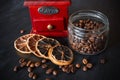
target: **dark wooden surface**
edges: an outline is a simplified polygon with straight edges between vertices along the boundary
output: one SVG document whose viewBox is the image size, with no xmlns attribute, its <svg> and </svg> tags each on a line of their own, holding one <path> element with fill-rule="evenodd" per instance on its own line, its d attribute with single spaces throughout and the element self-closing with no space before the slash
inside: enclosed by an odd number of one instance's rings
<svg viewBox="0 0 120 80">
<path fill-rule="evenodd" d="M 108 17 L 110 24 L 109 43 L 106 50 L 100 54 L 99 55 L 91 56 L 86 56 L 80 55 L 75 53 L 75 62 L 79 62 L 83 57 L 87 57 L 91 59 L 95 65 L 93 69 L 86 72 L 84 72 L 81 70 L 77 71 L 75 74 L 71 74 L 59 73 L 60 74 L 56 77 L 53 77 L 52 75 L 52 80 L 120 80 L 119 71 L 120 73 L 120 22 L 119 17 L 120 19 L 119 1 L 118 3 L 117 0 L 72 0 L 72 3 L 70 7 L 69 8 L 69 15 L 78 10 L 90 9 L 99 11 L 103 13 Z M 27 71 L 23 69 L 17 73 L 13 72 L 13 67 L 18 63 L 17 59 L 18 61 L 19 56 L 17 55 L 13 46 L 13 43 L 15 39 L 24 34 L 20 34 L 20 30 L 23 29 L 25 30 L 25 34 L 29 33 L 31 29 L 31 25 L 30 18 L 28 10 L 28 8 L 24 7 L 23 4 L 24 0 L 0 0 L 0 80 L 30 80 L 27 75 Z M 97 62 L 100 57 L 104 57 L 107 59 L 107 63 L 103 65 L 98 64 Z M 42 73 L 39 74 L 40 77 L 36 80 L 45 80 L 43 79 L 47 76 L 44 74 L 44 70 L 38 70 Z M 67 38 L 61 39 L 62 38 L 57 38 L 62 44 L 67 45 L 68 45 Z"/>
</svg>

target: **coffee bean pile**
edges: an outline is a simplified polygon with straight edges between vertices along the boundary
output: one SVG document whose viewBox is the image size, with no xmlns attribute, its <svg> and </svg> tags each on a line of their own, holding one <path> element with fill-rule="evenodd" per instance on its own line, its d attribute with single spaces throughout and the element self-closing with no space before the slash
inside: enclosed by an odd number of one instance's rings
<svg viewBox="0 0 120 80">
<path fill-rule="evenodd" d="M 81 19 L 72 23 L 77 27 L 79 27 L 86 30 L 97 30 L 105 25 L 102 23 L 102 22 L 90 19 Z"/>
<path fill-rule="evenodd" d="M 63 66 L 59 66 L 59 69 L 60 67 L 62 71 L 66 73 L 75 73 L 76 69 L 76 68 L 74 64 L 69 64 L 71 65 Z"/>
<path fill-rule="evenodd" d="M 99 29 L 104 27 L 104 24 L 99 21 L 97 21 L 90 19 L 81 19 L 79 20 L 74 22 L 73 24 L 77 27 L 84 29 L 86 31 L 81 31 L 77 32 L 79 31 L 76 32 L 72 29 L 70 29 L 74 31 L 75 32 L 71 33 L 69 31 L 69 42 L 71 47 L 76 51 L 82 54 L 94 54 L 98 53 L 105 48 L 106 40 L 106 32 L 99 31 L 101 30 Z M 76 35 L 78 36 L 73 36 Z"/>
<path fill-rule="evenodd" d="M 33 61 L 22 58 L 20 58 L 18 62 L 19 62 L 19 65 L 14 66 L 14 67 L 13 71 L 16 72 L 17 72 L 22 69 L 26 68 L 28 70 L 26 70 L 28 73 L 28 77 L 34 80 L 35 79 L 37 79 L 39 77 L 40 73 L 39 74 L 36 72 L 35 71 L 36 68 L 41 68 L 45 70 L 45 74 L 47 75 L 51 75 L 52 73 L 53 76 L 57 76 L 59 74 L 57 73 L 63 72 L 69 74 L 70 73 L 74 73 L 78 70 L 81 70 L 81 68 L 83 72 L 84 70 L 84 72 L 92 69 L 94 65 L 91 63 L 89 59 L 85 58 L 82 59 L 81 62 L 77 63 L 73 63 L 69 65 L 63 66 L 54 65 L 58 68 L 52 67 L 50 66 L 55 64 L 51 63 L 51 65 L 46 63 L 49 63 L 49 61 L 45 59 L 41 59 L 40 61 L 34 61 L 33 63 Z M 99 63 L 101 64 L 105 64 L 106 61 L 105 58 L 100 58 Z M 47 76 L 45 80 L 53 80 L 50 78 L 49 79 Z"/>
<path fill-rule="evenodd" d="M 93 66 L 94 65 L 87 60 L 89 59 L 83 58 L 82 61 L 83 65 L 82 69 L 83 71 L 87 71 L 87 70 L 92 68 Z"/>
<path fill-rule="evenodd" d="M 40 67 L 44 69 L 45 69 L 49 66 L 45 63 L 49 62 L 45 59 L 40 60 L 42 61 L 34 61 L 33 63 L 33 61 L 22 58 L 20 58 L 18 62 L 19 62 L 19 65 L 15 66 L 13 70 L 13 71 L 17 72 L 22 69 L 25 68 L 27 68 L 28 76 L 29 78 L 33 79 L 37 79 L 38 78 L 38 74 L 36 72 L 35 74 L 35 70 L 34 72 L 35 68 L 39 68 Z M 54 70 L 54 74 L 52 75 L 57 75 L 57 70 Z M 44 80 L 52 80 L 48 78 L 47 78 Z"/>
<path fill-rule="evenodd" d="M 93 67 L 93 64 L 88 61 L 86 58 L 84 58 L 82 59 L 82 63 L 80 64 L 81 63 L 71 64 L 67 66 L 59 66 L 60 69 L 62 69 L 63 72 L 65 72 L 65 73 L 75 73 L 77 70 L 80 70 L 80 68 L 82 69 L 82 71 L 87 71 L 88 69 L 91 69 Z M 81 68 L 82 67 L 82 68 Z"/>
</svg>

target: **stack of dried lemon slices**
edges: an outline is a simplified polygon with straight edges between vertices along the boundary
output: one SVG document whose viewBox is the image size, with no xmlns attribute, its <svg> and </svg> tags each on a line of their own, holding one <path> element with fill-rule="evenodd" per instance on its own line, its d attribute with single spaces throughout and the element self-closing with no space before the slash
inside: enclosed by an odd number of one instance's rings
<svg viewBox="0 0 120 80">
<path fill-rule="evenodd" d="M 14 41 L 14 46 L 16 50 L 22 54 L 28 54 L 26 55 L 33 54 L 38 57 L 41 58 L 43 58 L 51 60 L 54 64 L 59 65 L 69 65 L 73 60 L 73 53 L 71 49 L 70 49 L 66 46 L 61 45 L 56 39 L 46 37 L 42 35 L 36 34 L 28 34 L 24 35 L 18 38 Z"/>
</svg>

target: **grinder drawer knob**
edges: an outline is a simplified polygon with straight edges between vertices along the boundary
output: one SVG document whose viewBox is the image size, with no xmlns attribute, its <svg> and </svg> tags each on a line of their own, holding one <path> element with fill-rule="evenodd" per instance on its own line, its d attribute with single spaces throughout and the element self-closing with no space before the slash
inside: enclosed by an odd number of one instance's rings
<svg viewBox="0 0 120 80">
<path fill-rule="evenodd" d="M 54 27 L 50 24 L 46 27 L 50 30 L 52 30 Z"/>
</svg>

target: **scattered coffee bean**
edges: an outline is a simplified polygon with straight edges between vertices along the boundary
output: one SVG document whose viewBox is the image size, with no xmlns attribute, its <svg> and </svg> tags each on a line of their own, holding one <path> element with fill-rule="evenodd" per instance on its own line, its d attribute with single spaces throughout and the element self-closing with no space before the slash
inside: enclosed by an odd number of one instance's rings
<svg viewBox="0 0 120 80">
<path fill-rule="evenodd" d="M 46 70 L 46 74 L 51 74 L 53 70 L 53 68 L 48 68 L 50 69 Z"/>
<path fill-rule="evenodd" d="M 92 64 L 92 63 L 88 63 L 87 62 L 86 67 L 90 69 L 90 67 L 91 69 L 93 65 Z"/>
<path fill-rule="evenodd" d="M 60 70 L 63 66 L 59 66 Z"/>
<path fill-rule="evenodd" d="M 70 69 L 70 72 L 74 73 L 75 72 L 75 68 L 73 64 L 71 64 L 69 65 L 67 70 L 69 71 Z"/>
<path fill-rule="evenodd" d="M 32 79 L 36 79 L 37 77 L 36 73 L 35 75 L 34 73 Z"/>
<path fill-rule="evenodd" d="M 39 67 L 41 63 L 39 62 L 35 62 L 35 67 Z"/>
<path fill-rule="evenodd" d="M 58 71 L 54 70 L 53 69 L 53 74 L 55 77 L 58 73 Z"/>
<path fill-rule="evenodd" d="M 62 71 L 65 72 L 66 72 L 66 68 L 64 67 L 62 67 Z"/>
<path fill-rule="evenodd" d="M 30 66 L 31 67 L 33 68 L 35 65 L 34 63 L 31 63 Z"/>
<path fill-rule="evenodd" d="M 104 58 L 101 58 L 100 61 L 101 64 L 105 64 L 105 62 L 106 62 Z"/>
<path fill-rule="evenodd" d="M 76 69 L 75 70 L 75 66 L 72 66 L 70 69 L 72 73 L 74 73 Z"/>
<path fill-rule="evenodd" d="M 25 59 L 24 58 L 20 58 L 19 61 L 19 63 L 21 63 L 25 61 Z"/>
<path fill-rule="evenodd" d="M 70 73 L 70 71 L 69 66 L 63 66 L 62 69 L 63 72 Z"/>
<path fill-rule="evenodd" d="M 25 61 L 21 63 L 20 66 L 21 67 L 25 67 L 26 66 L 26 62 Z"/>
<path fill-rule="evenodd" d="M 85 66 L 83 66 L 82 70 L 85 71 L 87 71 L 87 67 Z"/>
<path fill-rule="evenodd" d="M 85 58 L 83 58 L 82 61 L 83 64 L 87 64 L 88 62 L 89 61 Z"/>
<path fill-rule="evenodd" d="M 45 80 L 52 80 L 50 78 L 46 78 Z"/>
<path fill-rule="evenodd" d="M 20 32 L 21 34 L 25 32 L 24 30 L 20 30 Z"/>
<path fill-rule="evenodd" d="M 34 73 L 32 72 L 31 72 L 28 74 L 29 78 L 32 78 Z"/>
<path fill-rule="evenodd" d="M 44 69 L 47 68 L 47 64 L 42 64 L 42 68 Z"/>
<path fill-rule="evenodd" d="M 65 70 L 66 73 L 70 73 L 71 71 L 71 67 L 74 65 L 70 64 L 72 65 L 64 66 Z"/>
<path fill-rule="evenodd" d="M 18 70 L 18 66 L 15 66 L 13 70 L 14 71 L 16 72 Z"/>
<path fill-rule="evenodd" d="M 29 60 L 26 65 L 27 67 L 30 66 L 31 62 L 30 60 Z"/>
<path fill-rule="evenodd" d="M 46 59 L 42 59 L 42 63 L 46 63 L 48 61 Z"/>
<path fill-rule="evenodd" d="M 68 73 L 72 72 L 71 71 L 71 69 L 67 68 L 65 72 Z"/>
<path fill-rule="evenodd" d="M 69 68 L 73 67 L 73 64 L 71 64 L 68 66 Z"/>
<path fill-rule="evenodd" d="M 33 69 L 30 67 L 29 66 L 27 70 L 29 71 L 27 72 L 32 72 Z"/>
<path fill-rule="evenodd" d="M 62 67 L 67 68 L 70 67 L 68 66 L 70 65 L 66 65 Z"/>
<path fill-rule="evenodd" d="M 76 65 L 76 69 L 77 67 L 79 69 L 81 66 L 78 62 Z"/>
</svg>

